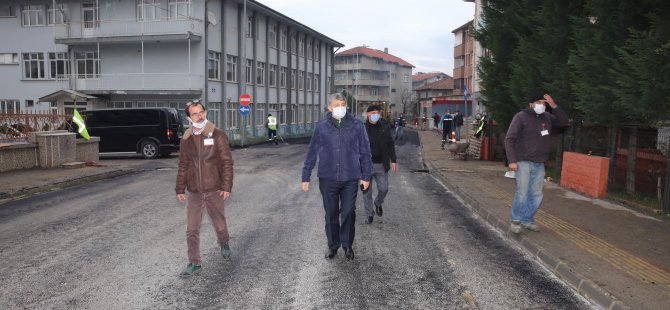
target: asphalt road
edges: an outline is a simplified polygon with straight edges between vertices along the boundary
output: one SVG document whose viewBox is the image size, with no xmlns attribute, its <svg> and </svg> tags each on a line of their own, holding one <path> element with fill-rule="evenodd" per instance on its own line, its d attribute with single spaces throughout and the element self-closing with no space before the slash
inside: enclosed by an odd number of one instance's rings
<svg viewBox="0 0 670 310">
<path fill-rule="evenodd" d="M 201 232 L 202 272 L 190 278 L 182 279 L 177 275 L 186 266 L 185 209 L 175 198 L 173 192 L 177 158 L 153 160 L 113 159 L 143 168 L 141 172 L 0 205 L 0 309 L 589 309 L 593 307 L 470 213 L 450 191 L 423 169 L 416 132 L 406 131 L 406 141 L 398 142 L 399 170 L 390 177 L 391 190 L 384 205 L 384 215 L 366 225 L 361 196 L 358 203 L 354 261 L 345 260 L 342 250 L 334 260 L 323 259 L 326 243 L 322 205 L 314 170 L 311 190 L 304 194 L 300 189 L 300 172 L 306 144 L 267 145 L 235 150 L 235 183 L 232 196 L 226 206 L 233 254 L 230 260 L 223 260 L 219 253 L 213 229 L 206 218 Z"/>
</svg>

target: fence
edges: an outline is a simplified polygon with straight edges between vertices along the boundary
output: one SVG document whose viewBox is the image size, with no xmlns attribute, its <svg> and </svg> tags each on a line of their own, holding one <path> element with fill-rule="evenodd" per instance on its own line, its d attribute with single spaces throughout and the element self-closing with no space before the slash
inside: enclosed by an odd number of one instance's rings
<svg viewBox="0 0 670 310">
<path fill-rule="evenodd" d="M 25 142 L 29 133 L 34 132 L 57 130 L 72 130 L 72 115 L 63 115 L 53 114 L 46 112 L 27 112 L 16 114 L 0 113 L 0 142 Z"/>
</svg>

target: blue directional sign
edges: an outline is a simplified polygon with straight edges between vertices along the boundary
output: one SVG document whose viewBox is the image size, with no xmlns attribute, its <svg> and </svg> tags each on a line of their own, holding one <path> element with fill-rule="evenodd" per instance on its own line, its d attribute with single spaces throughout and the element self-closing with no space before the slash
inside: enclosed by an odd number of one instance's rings
<svg viewBox="0 0 670 310">
<path fill-rule="evenodd" d="M 250 106 L 240 105 L 238 111 L 239 109 L 239 113 L 243 116 L 247 116 L 250 112 L 251 110 Z"/>
</svg>

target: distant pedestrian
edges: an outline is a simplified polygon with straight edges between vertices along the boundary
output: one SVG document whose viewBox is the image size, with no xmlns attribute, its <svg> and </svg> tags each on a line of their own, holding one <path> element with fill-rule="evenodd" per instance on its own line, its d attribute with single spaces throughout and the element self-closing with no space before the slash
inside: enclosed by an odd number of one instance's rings
<svg viewBox="0 0 670 310">
<path fill-rule="evenodd" d="M 367 190 L 363 192 L 363 199 L 367 218 L 365 223 L 369 224 L 373 222 L 374 214 L 381 217 L 383 214 L 383 206 L 384 200 L 388 192 L 388 170 L 395 172 L 397 168 L 395 146 L 390 131 L 390 127 L 388 123 L 380 118 L 380 106 L 372 105 L 367 108 L 367 119 L 365 123 L 366 129 L 370 144 L 372 163 L 372 175 L 370 186 Z M 377 195 L 374 199 L 375 210 L 372 209 L 373 201 L 372 181 L 375 181 L 377 186 Z"/>
<path fill-rule="evenodd" d="M 221 254 L 225 260 L 232 254 L 229 245 L 229 236 L 226 219 L 224 212 L 224 201 L 228 199 L 233 185 L 233 160 L 229 145 L 229 141 L 225 132 L 215 127 L 213 123 L 208 122 L 205 106 L 198 102 L 190 102 L 186 108 L 186 114 L 192 125 L 184 134 L 180 144 L 180 151 L 175 191 L 180 202 L 187 201 L 187 225 L 186 232 L 189 264 L 180 276 L 189 276 L 201 269 L 200 242 L 200 229 L 203 217 L 203 212 L 206 210 L 210 217 L 216 232 Z M 187 198 L 185 194 L 186 189 L 189 193 Z"/>
<path fill-rule="evenodd" d="M 444 148 L 444 145 L 447 144 L 451 143 L 450 138 L 451 140 L 451 135 L 453 124 L 453 116 L 450 109 L 447 110 L 447 111 L 442 117 L 440 122 L 442 126 L 442 136 L 441 147 Z"/>
<path fill-rule="evenodd" d="M 463 116 L 460 112 L 460 110 L 456 110 L 454 117 L 454 128 L 456 137 L 456 141 L 460 141 L 461 137 L 461 133 L 460 132 L 461 126 L 463 126 L 464 122 Z"/>
<path fill-rule="evenodd" d="M 336 255 L 339 248 L 343 248 L 347 259 L 354 259 L 355 213 L 359 182 L 362 190 L 368 190 L 371 176 L 371 162 L 370 143 L 363 123 L 347 112 L 347 105 L 346 100 L 340 93 L 334 93 L 329 96 L 328 113 L 316 125 L 309 144 L 302 172 L 302 191 L 308 192 L 312 171 L 318 161 L 319 166 L 317 174 L 325 212 L 325 227 L 328 244 L 328 248 L 325 257 L 331 259 Z"/>
<path fill-rule="evenodd" d="M 548 160 L 551 144 L 551 135 L 554 130 L 567 126 L 568 122 L 566 113 L 557 105 L 549 94 L 536 94 L 531 96 L 527 108 L 519 112 L 513 117 L 505 138 L 505 148 L 509 166 L 515 173 L 516 189 L 512 204 L 511 217 L 512 221 L 510 230 L 514 233 L 520 233 L 521 227 L 533 231 L 539 231 L 539 227 L 535 224 L 534 217 L 543 199 L 543 187 L 545 172 L 544 162 Z M 552 113 L 546 112 L 547 103 L 552 109 Z"/>
<path fill-rule="evenodd" d="M 439 128 L 440 116 L 436 111 L 432 117 L 434 121 L 434 125 L 433 127 L 436 133 L 436 135 L 439 135 Z"/>
<path fill-rule="evenodd" d="M 395 133 L 395 139 L 398 140 L 403 138 L 404 134 L 404 128 L 406 124 L 406 123 L 403 112 L 398 117 L 395 122 L 396 126 Z"/>
<path fill-rule="evenodd" d="M 277 118 L 272 115 L 273 114 L 268 114 L 267 120 L 266 127 L 268 130 L 268 141 L 273 142 L 277 146 L 278 142 L 276 138 L 277 122 Z"/>
</svg>

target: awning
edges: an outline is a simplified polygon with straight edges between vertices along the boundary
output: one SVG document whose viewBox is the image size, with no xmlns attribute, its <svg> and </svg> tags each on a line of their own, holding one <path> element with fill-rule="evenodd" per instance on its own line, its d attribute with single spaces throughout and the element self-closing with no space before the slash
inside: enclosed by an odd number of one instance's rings
<svg viewBox="0 0 670 310">
<path fill-rule="evenodd" d="M 63 89 L 65 90 L 60 90 L 40 98 L 39 99 L 40 102 L 54 102 L 61 98 L 65 100 L 76 100 L 78 99 L 84 101 L 98 99 L 97 97 L 76 91 L 67 89 Z"/>
</svg>

